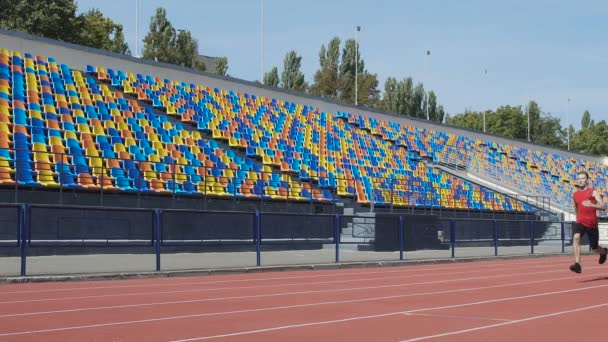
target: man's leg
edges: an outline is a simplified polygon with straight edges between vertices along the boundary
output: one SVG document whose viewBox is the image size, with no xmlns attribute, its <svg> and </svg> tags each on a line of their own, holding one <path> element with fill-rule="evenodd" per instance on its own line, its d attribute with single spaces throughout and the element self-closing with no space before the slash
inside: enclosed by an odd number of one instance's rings
<svg viewBox="0 0 608 342">
<path fill-rule="evenodd" d="M 582 273 L 582 268 L 580 264 L 580 243 L 582 234 L 586 233 L 582 229 L 582 227 L 578 224 L 574 223 L 572 226 L 573 238 L 573 246 L 575 258 L 575 263 L 570 266 L 570 270 L 576 273 Z"/>
<path fill-rule="evenodd" d="M 577 233 L 574 234 L 573 239 L 573 244 L 575 257 L 575 261 L 576 263 L 580 263 L 580 255 L 581 245 L 580 247 L 581 234 L 577 232 Z"/>
<path fill-rule="evenodd" d="M 599 243 L 599 230 L 597 229 L 588 229 L 588 233 L 590 245 L 591 249 L 596 253 L 600 254 L 599 260 L 599 264 L 603 264 L 606 262 L 608 250 L 607 248 L 600 248 Z"/>
</svg>

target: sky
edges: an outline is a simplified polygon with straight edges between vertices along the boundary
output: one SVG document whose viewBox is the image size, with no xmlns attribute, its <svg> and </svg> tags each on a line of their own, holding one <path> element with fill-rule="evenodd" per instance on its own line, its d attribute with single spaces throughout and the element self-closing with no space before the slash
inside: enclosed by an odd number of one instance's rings
<svg viewBox="0 0 608 342">
<path fill-rule="evenodd" d="M 582 111 L 589 110 L 595 122 L 608 119 L 608 2 L 599 0 L 503 0 L 499 1 L 475 0 L 374 0 L 139 0 L 138 20 L 136 25 L 136 0 L 77 0 L 79 13 L 97 7 L 108 17 L 124 26 L 124 32 L 132 52 L 136 52 L 136 27 L 140 52 L 152 16 L 158 6 L 164 7 L 173 26 L 177 29 L 188 29 L 199 42 L 199 54 L 229 57 L 229 76 L 252 81 L 261 79 L 261 73 L 277 66 L 281 72 L 285 53 L 294 49 L 302 58 L 302 69 L 310 85 L 319 66 L 318 53 L 321 46 L 337 35 L 344 41 L 357 35 L 361 54 L 367 70 L 378 75 L 380 89 L 384 90 L 384 82 L 389 76 L 401 79 L 409 76 L 436 92 L 439 102 L 450 116 L 468 110 L 494 109 L 502 105 L 524 105 L 530 100 L 536 100 L 543 111 L 579 127 Z M 362 27 L 356 34 L 356 26 Z"/>
</svg>

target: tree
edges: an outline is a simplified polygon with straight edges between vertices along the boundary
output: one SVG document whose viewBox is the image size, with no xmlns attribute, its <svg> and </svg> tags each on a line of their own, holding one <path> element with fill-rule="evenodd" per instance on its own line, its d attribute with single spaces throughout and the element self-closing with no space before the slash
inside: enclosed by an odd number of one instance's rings
<svg viewBox="0 0 608 342">
<path fill-rule="evenodd" d="M 215 66 L 215 70 L 214 72 L 219 75 L 226 75 L 228 68 L 228 61 L 227 57 L 221 57 L 219 58 L 218 58 L 216 63 Z"/>
<path fill-rule="evenodd" d="M 407 114 L 405 115 L 415 116 L 417 111 L 414 102 L 414 85 L 412 77 L 406 77 L 402 82 L 398 89 L 398 92 L 403 99 L 399 103 L 400 113 Z"/>
<path fill-rule="evenodd" d="M 426 115 L 423 110 L 423 103 L 425 96 L 425 92 L 424 87 L 422 83 L 418 83 L 414 89 L 412 101 L 411 106 L 409 113 L 414 116 L 420 118 L 426 118 Z"/>
<path fill-rule="evenodd" d="M 110 19 L 105 17 L 99 9 L 92 9 L 80 15 L 77 19 L 78 25 L 80 28 L 78 34 L 78 44 L 123 54 L 130 54 L 130 50 L 125 40 L 122 25 L 117 24 Z"/>
<path fill-rule="evenodd" d="M 528 111 L 530 122 L 530 141 L 537 143 L 561 148 L 565 147 L 566 130 L 562 127 L 559 119 L 552 117 L 550 113 L 543 113 L 541 109 L 535 101 L 531 101 L 528 105 Z M 493 134 L 516 139 L 525 139 L 527 135 L 527 116 L 522 110 L 521 106 L 501 106 L 495 111 L 486 111 L 487 132 Z M 483 128 L 483 113 L 475 112 L 467 112 L 451 117 L 447 118 L 447 123 L 457 126 L 481 131 Z"/>
<path fill-rule="evenodd" d="M 591 117 L 589 111 L 585 110 L 585 111 L 583 114 L 581 121 L 581 129 L 584 130 L 590 128 L 591 122 Z"/>
<path fill-rule="evenodd" d="M 459 114 L 452 117 L 446 117 L 446 123 L 454 126 L 459 127 L 482 131 L 483 129 L 482 117 L 482 113 L 478 112 L 470 111 L 466 111 L 463 113 Z"/>
<path fill-rule="evenodd" d="M 277 87 L 279 86 L 279 81 L 280 83 L 277 66 L 276 68 L 276 66 L 272 68 L 270 72 L 265 73 L 263 83 L 270 86 Z"/>
<path fill-rule="evenodd" d="M 176 59 L 174 50 L 176 37 L 175 30 L 167 18 L 166 11 L 163 7 L 158 7 L 155 14 L 151 19 L 149 31 L 144 39 L 143 58 L 155 60 L 159 62 L 171 63 L 175 63 Z"/>
<path fill-rule="evenodd" d="M 77 42 L 78 30 L 76 26 L 76 13 L 77 5 L 74 0 L 0 0 L 0 27 L 5 28 L 54 39 L 70 42 Z"/>
<path fill-rule="evenodd" d="M 396 78 L 390 77 L 385 81 L 384 90 L 384 96 L 382 102 L 382 107 L 384 111 L 395 113 L 404 114 L 399 110 L 401 109 L 399 105 L 400 99 L 401 101 L 400 95 L 398 92 L 398 87 L 399 83 Z"/>
<path fill-rule="evenodd" d="M 358 53 L 356 43 L 354 39 L 349 39 L 345 41 L 345 45 L 342 52 L 342 59 L 339 68 L 339 98 L 343 101 L 351 103 L 355 103 L 354 98 L 355 89 L 354 85 L 356 73 L 361 76 L 364 72 L 364 62 L 360 57 L 360 53 Z"/>
<path fill-rule="evenodd" d="M 179 31 L 175 39 L 174 59 L 172 63 L 183 66 L 192 68 L 195 58 L 198 53 L 198 48 L 196 43 L 193 39 L 190 31 L 186 30 L 179 30 Z"/>
<path fill-rule="evenodd" d="M 442 105 L 439 105 L 437 109 L 437 121 L 441 123 L 443 123 L 446 116 L 444 109 Z"/>
<path fill-rule="evenodd" d="M 338 95 L 339 62 L 340 56 L 340 39 L 336 37 L 329 42 L 327 50 L 322 44 L 319 54 L 319 59 L 320 69 L 315 72 L 313 85 L 310 88 L 310 94 L 332 98 L 336 98 Z"/>
<path fill-rule="evenodd" d="M 206 65 L 198 59 L 198 41 L 193 38 L 190 30 L 177 30 L 177 32 L 167 18 L 167 14 L 165 8 L 159 7 L 156 11 L 155 15 L 151 18 L 150 29 L 144 40 L 143 58 L 152 59 L 161 62 L 173 64 L 204 71 L 206 70 Z M 227 67 L 227 59 L 222 67 L 223 73 L 225 74 Z"/>
<path fill-rule="evenodd" d="M 488 115 L 490 119 L 487 123 L 488 132 L 492 134 L 498 135 L 514 139 L 525 139 L 527 135 L 527 124 L 525 116 L 520 106 L 515 107 L 509 106 L 501 106 L 494 112 Z"/>
<path fill-rule="evenodd" d="M 358 93 L 358 105 L 375 108 L 380 106 L 380 91 L 377 89 L 378 85 L 377 75 L 366 72 L 360 75 L 359 74 L 358 85 L 359 86 Z"/>
<path fill-rule="evenodd" d="M 306 88 L 306 84 L 304 78 L 304 74 L 300 71 L 301 65 L 301 61 L 302 57 L 298 56 L 295 51 L 292 50 L 285 55 L 284 62 L 284 67 L 283 71 L 281 75 L 281 87 L 287 89 L 299 91 L 304 91 Z"/>
</svg>

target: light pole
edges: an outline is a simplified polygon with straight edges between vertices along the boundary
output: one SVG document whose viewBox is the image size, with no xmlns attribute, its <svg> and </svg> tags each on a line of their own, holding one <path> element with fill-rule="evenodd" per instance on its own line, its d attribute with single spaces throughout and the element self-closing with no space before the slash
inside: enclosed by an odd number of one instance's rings
<svg viewBox="0 0 608 342">
<path fill-rule="evenodd" d="M 135 57 L 138 58 L 140 57 L 139 52 L 139 25 L 138 21 L 139 13 L 139 0 L 135 0 L 135 49 Z"/>
<path fill-rule="evenodd" d="M 429 92 L 427 89 L 426 100 L 426 117 L 427 121 L 430 120 L 429 113 L 429 108 L 428 104 Z M 427 77 L 427 83 L 429 78 L 428 75 L 428 59 L 431 57 L 427 57 L 426 59 L 425 57 L 425 73 Z M 426 56 L 430 56 L 431 55 L 431 51 L 429 50 L 426 51 Z M 428 88 L 428 83 L 427 86 Z"/>
<path fill-rule="evenodd" d="M 483 110 L 483 105 L 482 107 L 483 125 L 483 132 L 486 133 L 486 112 L 487 111 Z M 487 74 L 487 67 L 484 71 L 483 76 L 486 76 Z M 482 78 L 485 82 L 485 77 L 483 77 Z"/>
<path fill-rule="evenodd" d="M 527 105 L 526 105 L 527 123 L 527 141 L 530 142 L 530 115 L 529 110 L 530 102 L 529 100 Z"/>
<path fill-rule="evenodd" d="M 356 43 L 355 64 L 356 64 L 355 71 L 355 105 L 358 105 L 358 66 L 359 50 L 358 33 L 360 30 L 360 26 L 357 26 L 355 36 Z"/>
<path fill-rule="evenodd" d="M 264 0 L 261 0 L 261 76 L 260 80 L 263 85 L 264 83 Z"/>
<path fill-rule="evenodd" d="M 569 125 L 570 127 L 569 110 L 571 98 L 568 98 L 567 108 L 566 119 L 567 137 L 567 149 L 570 150 L 570 130 Z"/>
</svg>

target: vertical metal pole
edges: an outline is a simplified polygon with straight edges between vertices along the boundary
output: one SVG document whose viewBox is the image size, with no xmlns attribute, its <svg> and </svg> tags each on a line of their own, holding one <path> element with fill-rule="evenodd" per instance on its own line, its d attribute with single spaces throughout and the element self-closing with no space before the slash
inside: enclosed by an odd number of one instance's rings
<svg viewBox="0 0 608 342">
<path fill-rule="evenodd" d="M 360 26 L 357 26 L 355 37 L 356 46 L 355 59 L 355 105 L 358 106 L 358 66 L 359 50 L 358 33 L 360 30 Z"/>
<path fill-rule="evenodd" d="M 154 221 L 153 219 L 154 225 L 155 246 L 156 260 L 156 272 L 160 272 L 161 268 L 161 245 L 162 237 L 161 232 L 162 228 L 161 227 L 162 223 L 161 219 L 162 211 L 161 209 L 155 209 L 154 212 Z"/>
<path fill-rule="evenodd" d="M 495 256 L 498 256 L 498 225 L 496 220 L 493 220 L 493 230 L 494 248 L 494 252 Z"/>
<path fill-rule="evenodd" d="M 256 264 L 259 268 L 261 265 L 261 238 L 262 240 L 261 231 L 261 219 L 260 212 L 256 209 L 255 216 L 255 220 L 256 242 Z"/>
<path fill-rule="evenodd" d="M 529 102 L 528 105 L 526 105 L 527 124 L 527 141 L 530 142 L 530 123 L 529 106 Z"/>
<path fill-rule="evenodd" d="M 334 226 L 334 232 L 335 252 L 335 263 L 339 263 L 340 261 L 340 257 L 339 259 L 340 253 L 339 249 L 340 243 L 340 215 L 336 213 L 335 217 Z"/>
<path fill-rule="evenodd" d="M 58 175 L 59 181 L 59 187 L 60 191 L 59 200 L 60 204 L 63 204 L 63 186 L 64 164 L 65 156 L 62 152 L 60 155 L 61 160 L 59 164 L 59 177 Z"/>
<path fill-rule="evenodd" d="M 135 57 L 138 58 L 140 57 L 139 48 L 139 1 L 137 0 L 135 2 L 136 6 L 135 11 Z"/>
<path fill-rule="evenodd" d="M 263 85 L 264 83 L 264 0 L 261 0 L 261 70 L 260 81 Z"/>
<path fill-rule="evenodd" d="M 450 220 L 450 237 L 451 253 L 451 257 L 454 258 L 455 256 L 455 247 L 456 239 L 455 234 L 456 236 L 455 229 L 455 220 L 451 219 L 453 220 Z"/>
<path fill-rule="evenodd" d="M 207 208 L 207 179 L 209 176 L 209 172 L 206 165 L 204 167 L 204 180 L 203 178 L 204 186 L 204 198 L 203 209 L 206 210 Z"/>
<path fill-rule="evenodd" d="M 569 97 L 568 99 L 568 103 L 566 117 L 567 138 L 567 149 L 570 150 L 570 131 L 569 127 L 570 123 L 569 115 L 570 99 Z"/>
<path fill-rule="evenodd" d="M 390 186 L 391 188 L 391 214 L 394 210 L 394 183 L 395 179 L 393 178 L 391 178 Z"/>
<path fill-rule="evenodd" d="M 560 223 L 561 227 L 561 252 L 564 253 L 565 253 L 565 223 L 563 222 Z"/>
<path fill-rule="evenodd" d="M 534 240 L 535 242 L 534 233 L 534 222 L 532 219 L 530 222 L 530 240 L 531 250 L 531 254 L 534 254 Z"/>
<path fill-rule="evenodd" d="M 102 163 L 101 172 L 101 188 L 100 201 L 100 205 L 103 206 L 104 204 L 104 187 L 105 171 L 104 158 L 98 156 L 97 158 L 100 158 Z M 92 158 L 96 158 L 96 157 L 93 156 Z"/>
<path fill-rule="evenodd" d="M 20 253 L 21 265 L 20 276 L 26 276 L 27 254 L 27 235 L 28 215 L 29 205 L 23 203 L 20 207 L 19 233 L 20 245 Z"/>
<path fill-rule="evenodd" d="M 403 260 L 404 258 L 403 253 L 404 255 L 404 221 L 403 216 L 400 216 L 399 219 L 399 234 L 400 254 L 400 260 Z"/>
</svg>

